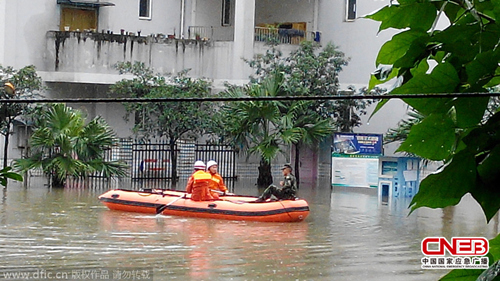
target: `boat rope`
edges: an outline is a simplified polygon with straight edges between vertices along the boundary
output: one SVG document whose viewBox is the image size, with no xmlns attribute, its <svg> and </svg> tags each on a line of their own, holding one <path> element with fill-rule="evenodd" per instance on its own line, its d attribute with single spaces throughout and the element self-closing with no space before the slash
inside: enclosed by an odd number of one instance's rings
<svg viewBox="0 0 500 281">
<path fill-rule="evenodd" d="M 288 210 L 287 209 L 283 204 L 281 200 L 277 201 L 281 204 L 284 210 Z M 286 211 L 287 215 L 293 220 L 293 218 L 288 211 Z"/>
</svg>

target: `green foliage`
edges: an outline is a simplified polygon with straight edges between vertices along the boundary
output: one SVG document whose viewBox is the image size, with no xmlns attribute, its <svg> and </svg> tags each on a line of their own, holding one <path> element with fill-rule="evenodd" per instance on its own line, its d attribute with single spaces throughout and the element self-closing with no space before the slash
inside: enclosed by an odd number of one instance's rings
<svg viewBox="0 0 500 281">
<path fill-rule="evenodd" d="M 39 92 L 42 88 L 42 83 L 41 79 L 37 74 L 34 66 L 27 66 L 21 69 L 16 70 L 11 67 L 4 67 L 0 65 L 0 82 L 1 86 L 0 91 L 0 99 L 20 99 L 35 98 L 39 96 Z M 26 113 L 29 107 L 27 104 L 8 104 L 2 103 L 0 106 L 0 133 L 6 135 L 7 130 L 10 126 L 14 118 L 23 114 Z M 13 95 L 8 95 L 3 87 L 6 82 L 11 83 L 15 88 Z"/>
<path fill-rule="evenodd" d="M 411 110 L 408 114 L 408 118 L 399 122 L 396 128 L 392 128 L 388 130 L 388 131 L 384 136 L 384 144 L 400 141 L 406 140 L 408 136 L 413 125 L 418 124 L 423 118 L 423 116 L 417 112 Z"/>
<path fill-rule="evenodd" d="M 265 77 L 279 73 L 284 74 L 282 89 L 287 95 L 296 96 L 325 96 L 379 94 L 384 90 L 376 88 L 371 90 L 364 88 L 357 91 L 351 85 L 346 92 L 339 90 L 338 76 L 343 67 L 349 63 L 343 52 L 339 51 L 337 46 L 328 44 L 322 48 L 313 42 L 304 41 L 297 50 L 291 52 L 289 56 L 285 56 L 274 46 L 264 53 L 247 62 L 255 71 L 255 75 L 250 78 L 252 82 L 262 81 Z M 354 99 L 352 100 L 320 100 L 308 103 L 308 107 L 303 111 L 303 115 L 314 115 L 317 119 L 332 119 L 337 131 L 351 132 L 353 128 L 362 125 L 360 116 L 366 114 L 365 109 L 374 101 L 368 100 Z"/>
<path fill-rule="evenodd" d="M 193 138 L 205 133 L 211 133 L 217 130 L 217 124 L 212 121 L 217 107 L 216 103 L 154 102 L 148 103 L 124 103 L 127 113 L 125 117 L 128 121 L 130 115 L 134 115 L 134 131 L 138 137 L 146 139 L 153 137 L 164 137 L 174 142 L 182 138 Z M 164 76 L 156 74 L 142 63 L 138 62 L 132 63 L 125 62 L 117 64 L 117 69 L 122 73 L 130 73 L 134 75 L 133 79 L 124 79 L 111 87 L 111 92 L 120 96 L 143 98 L 179 98 L 206 97 L 211 94 L 211 83 L 203 79 L 195 79 L 187 76 L 187 71 L 183 71 L 174 76 Z"/>
<path fill-rule="evenodd" d="M 53 179 L 53 185 L 63 185 L 68 176 L 84 178 L 93 173 L 98 173 L 107 178 L 114 176 L 125 176 L 126 164 L 116 161 L 108 161 L 103 158 L 107 149 L 116 144 L 117 140 L 112 130 L 101 117 L 94 118 L 87 125 L 81 111 L 75 110 L 62 104 L 54 104 L 36 108 L 35 128 L 30 141 L 32 151 L 30 157 L 25 159 L 17 159 L 14 163 L 15 169 L 25 172 L 31 169 L 40 168 Z"/>
<path fill-rule="evenodd" d="M 224 121 L 225 135 L 229 141 L 244 148 L 249 155 L 256 154 L 261 158 L 261 164 L 258 181 L 259 186 L 265 186 L 272 183 L 272 178 L 265 178 L 265 174 L 270 176 L 271 162 L 280 152 L 284 152 L 283 148 L 291 144 L 303 143 L 312 145 L 332 133 L 333 129 L 330 119 L 319 120 L 316 114 L 305 114 L 311 108 L 311 101 L 294 101 L 290 102 L 272 101 L 251 101 L 247 102 L 238 102 L 226 103 L 221 112 Z M 234 97 L 273 97 L 287 95 L 283 88 L 284 76 L 281 72 L 274 75 L 269 75 L 258 83 L 252 83 L 242 87 L 230 87 L 225 94 Z"/>
<path fill-rule="evenodd" d="M 391 40 L 382 46 L 376 62 L 381 69 L 371 80 L 370 85 L 374 86 L 394 77 L 397 83 L 391 93 L 400 95 L 420 93 L 432 94 L 439 93 L 487 93 L 490 87 L 499 86 L 500 34 L 500 2 L 472 0 L 458 1 L 428 1 L 406 0 L 380 9 L 367 17 L 381 22 L 380 29 L 394 28 L 400 30 Z M 475 97 L 402 99 L 424 117 L 411 130 L 399 149 L 425 158 L 444 161 L 445 165 L 441 171 L 424 179 L 421 184 L 419 193 L 414 197 L 411 203 L 412 210 L 421 207 L 441 208 L 459 203 L 463 195 L 470 193 L 481 206 L 488 221 L 497 213 L 500 206 L 500 191 L 497 184 L 500 179 L 500 112 L 491 109 L 492 101 L 486 97 Z M 440 29 L 436 28 L 438 21 L 450 23 Z M 451 274 L 456 277 L 464 272 L 453 271 Z M 378 108 L 386 104 L 380 103 Z"/>
<path fill-rule="evenodd" d="M 356 100 L 334 101 L 330 100 L 304 101 L 290 101 L 277 102 L 254 102 L 242 104 L 234 104 L 226 108 L 226 112 L 248 112 L 248 114 L 239 114 L 224 118 L 227 128 L 227 134 L 232 137 L 233 142 L 249 148 L 249 152 L 261 155 L 262 159 L 261 163 L 268 164 L 281 151 L 281 147 L 294 144 L 296 148 L 296 159 L 299 159 L 299 147 L 303 144 L 312 146 L 332 133 L 337 126 L 337 130 L 348 131 L 361 124 L 360 114 L 367 114 L 364 110 L 372 101 Z M 324 96 L 364 94 L 367 90 L 363 89 L 357 94 L 351 87 L 349 91 L 340 92 L 338 77 L 339 73 L 348 61 L 339 49 L 330 43 L 321 49 L 318 45 L 313 42 L 304 41 L 297 50 L 291 52 L 289 56 L 283 56 L 282 52 L 274 45 L 264 53 L 247 62 L 255 71 L 255 75 L 251 77 L 251 84 L 245 88 L 229 87 L 228 93 L 232 95 L 263 96 L 269 95 L 294 96 Z M 294 170 L 298 178 L 298 164 Z"/>
<path fill-rule="evenodd" d="M 382 22 L 380 30 L 388 28 L 406 29 L 395 36 L 381 48 L 377 61 L 378 65 L 390 65 L 397 74 L 401 85 L 393 90 L 390 94 L 437 93 L 470 92 L 487 92 L 486 85 L 490 86 L 499 70 L 497 63 L 500 52 L 496 43 L 500 37 L 500 29 L 494 20 L 497 3 L 489 1 L 484 2 L 473 2 L 435 1 L 429 2 L 405 1 L 377 11 L 368 17 Z M 449 165 L 462 150 L 474 158 L 474 172 L 482 166 L 490 166 L 484 160 L 488 157 L 495 157 L 494 153 L 497 141 L 492 134 L 482 134 L 483 140 L 491 144 L 486 147 L 471 147 L 469 135 L 495 125 L 494 118 L 485 123 L 483 118 L 488 107 L 488 99 L 483 97 L 472 98 L 404 99 L 413 109 L 423 115 L 423 120 L 413 127 L 400 149 L 432 160 L 443 160 Z M 472 181 L 482 183 L 473 185 L 474 193 L 481 193 L 494 188 L 488 184 L 488 179 L 480 173 L 471 173 Z M 435 30 L 433 23 L 440 17 L 447 17 L 451 24 L 441 30 Z M 445 180 L 432 187 L 444 196 L 454 187 L 443 184 L 449 180 Z M 489 206 L 481 205 L 489 220 L 494 213 Z M 425 200 L 421 202 L 419 196 L 415 196 L 413 203 L 419 206 L 426 206 Z M 445 169 L 440 173 L 447 178 L 454 176 Z M 395 14 L 405 17 L 405 21 L 394 21 Z M 435 65 L 431 71 L 426 71 L 428 61 Z M 421 186 L 425 187 L 428 180 L 424 180 Z M 425 16 L 421 15 L 423 10 L 427 11 Z M 489 171 L 495 167 L 482 169 Z M 423 62 L 426 67 L 421 70 Z M 437 13 L 440 9 L 445 13 Z"/>
<path fill-rule="evenodd" d="M 21 175 L 17 173 L 13 172 L 11 172 L 12 168 L 13 167 L 6 167 L 0 170 L 0 185 L 5 186 L 3 187 L 7 186 L 7 183 L 8 179 L 12 179 L 18 181 L 23 181 L 23 179 Z"/>
<path fill-rule="evenodd" d="M 176 142 L 180 139 L 194 139 L 204 134 L 215 135 L 221 131 L 220 120 L 216 114 L 219 104 L 215 103 L 191 102 L 149 102 L 139 103 L 124 103 L 126 114 L 125 119 L 129 121 L 130 115 L 134 117 L 133 133 L 140 139 L 149 140 L 154 137 L 165 138 L 169 141 L 171 149 L 172 169 L 172 184 L 176 185 L 177 173 L 176 163 L 177 155 L 174 148 Z M 155 74 L 152 69 L 146 67 L 144 63 L 138 62 L 133 63 L 123 62 L 116 65 L 120 73 L 130 73 L 134 75 L 134 79 L 124 79 L 111 86 L 111 93 L 120 96 L 140 98 L 182 98 L 207 97 L 211 95 L 211 83 L 204 79 L 195 79 L 187 76 L 188 70 L 180 72 L 176 76 Z"/>
<path fill-rule="evenodd" d="M 278 128 L 281 122 L 287 124 L 286 120 L 281 120 L 281 112 L 285 110 L 284 104 L 279 101 L 250 101 L 246 102 L 230 102 L 225 104 L 221 110 L 222 118 L 224 121 L 224 134 L 230 142 L 248 149 L 247 151 L 249 155 L 254 154 L 260 155 L 264 162 L 269 163 L 281 150 L 279 145 L 284 143 L 281 139 Z M 241 87 L 230 87 L 224 94 L 230 97 L 271 97 L 282 96 L 284 93 L 281 86 L 283 76 L 269 76 L 260 83 L 254 83 Z M 293 136 L 288 136 L 289 140 Z"/>
<path fill-rule="evenodd" d="M 28 99 L 37 98 L 39 95 L 39 91 L 42 90 L 42 83 L 41 78 L 37 75 L 35 67 L 31 65 L 18 70 L 16 70 L 11 67 L 4 67 L 0 64 L 0 82 L 1 86 L 0 93 L 0 99 Z M 10 104 L 4 103 L 0 103 L 0 134 L 4 135 L 5 139 L 4 146 L 4 160 L 3 167 L 7 167 L 7 162 L 8 156 L 7 154 L 12 125 L 15 119 L 25 114 L 28 114 L 31 108 L 28 104 L 14 103 Z M 15 89 L 10 95 L 5 91 L 4 84 L 7 83 L 11 83 Z"/>
</svg>

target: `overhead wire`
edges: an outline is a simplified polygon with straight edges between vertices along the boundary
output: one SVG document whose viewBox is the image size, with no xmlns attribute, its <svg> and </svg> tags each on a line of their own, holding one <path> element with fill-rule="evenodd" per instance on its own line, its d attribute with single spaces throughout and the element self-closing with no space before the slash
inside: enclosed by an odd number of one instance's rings
<svg viewBox="0 0 500 281">
<path fill-rule="evenodd" d="M 155 98 L 55 98 L 33 99 L 0 99 L 0 103 L 8 104 L 27 103 L 29 104 L 34 103 L 117 103 L 138 102 L 142 103 L 159 102 L 224 102 L 267 101 L 311 100 L 350 100 L 373 99 L 377 100 L 398 99 L 410 99 L 433 98 L 453 98 L 472 97 L 470 98 L 485 97 L 500 96 L 500 92 L 484 93 L 485 92 L 476 93 L 436 93 L 414 94 L 398 94 L 376 95 L 352 95 L 318 96 L 274 96 L 252 97 L 247 96 L 239 97 L 209 97 Z"/>
</svg>

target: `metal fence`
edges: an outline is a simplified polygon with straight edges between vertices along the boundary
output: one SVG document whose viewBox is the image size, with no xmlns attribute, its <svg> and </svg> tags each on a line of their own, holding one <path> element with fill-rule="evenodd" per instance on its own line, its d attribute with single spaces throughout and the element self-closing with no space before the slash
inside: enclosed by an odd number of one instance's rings
<svg viewBox="0 0 500 281">
<path fill-rule="evenodd" d="M 170 146 L 167 142 L 145 143 L 136 143 L 122 142 L 121 149 L 126 151 L 120 152 L 120 159 L 130 165 L 130 174 L 132 180 L 140 180 L 144 179 L 151 180 L 172 180 L 172 163 Z M 198 144 L 193 142 L 179 141 L 174 148 L 177 154 L 176 164 L 177 170 L 177 176 L 180 178 L 187 178 L 192 174 L 193 168 L 193 163 L 197 160 L 207 161 L 212 160 L 216 161 L 219 167 L 217 171 L 226 179 L 236 179 L 236 153 L 232 147 L 227 145 L 207 144 Z"/>
<path fill-rule="evenodd" d="M 254 32 L 254 40 L 257 42 L 261 42 L 276 41 L 282 44 L 288 44 L 297 45 L 304 40 L 317 42 L 319 43 L 321 39 L 321 32 L 317 31 L 306 31 L 295 29 L 272 28 L 262 27 L 255 27 Z"/>
<path fill-rule="evenodd" d="M 128 166 L 128 175 L 126 178 L 114 179 L 120 182 L 121 186 L 124 182 L 128 186 L 135 187 L 137 182 L 140 186 L 147 182 L 150 186 L 158 184 L 159 188 L 165 188 L 172 179 L 172 170 L 173 164 L 171 159 L 170 146 L 168 142 L 138 142 L 131 139 L 120 139 L 119 144 L 106 150 L 103 158 L 108 161 L 121 161 Z M 189 141 L 178 141 L 174 148 L 177 153 L 177 176 L 180 181 L 186 181 L 193 171 L 193 165 L 196 160 L 201 160 L 205 162 L 212 160 L 216 161 L 219 167 L 218 171 L 223 177 L 228 187 L 232 186 L 237 178 L 236 171 L 236 152 L 230 145 L 204 144 L 199 144 Z M 30 171 L 30 177 L 35 176 L 45 176 L 41 169 Z M 99 180 L 103 178 L 102 173 L 95 173 L 89 176 L 95 180 Z M 79 182 L 75 178 L 74 182 Z"/>
<path fill-rule="evenodd" d="M 188 26 L 188 39 L 199 40 L 222 41 L 234 41 L 234 28 L 231 27 L 221 26 L 216 27 L 212 26 Z"/>
<path fill-rule="evenodd" d="M 218 172 L 226 179 L 236 179 L 236 153 L 232 147 L 227 145 L 207 144 L 196 144 L 196 158 L 208 162 L 206 161 L 215 160 L 218 164 Z"/>
<path fill-rule="evenodd" d="M 139 179 L 158 179 L 163 180 L 168 179 L 172 179 L 172 165 L 170 145 L 165 142 L 159 143 L 132 143 L 132 158 L 130 162 L 132 163 L 130 172 L 132 180 Z M 176 145 L 175 149 L 177 149 Z"/>
</svg>

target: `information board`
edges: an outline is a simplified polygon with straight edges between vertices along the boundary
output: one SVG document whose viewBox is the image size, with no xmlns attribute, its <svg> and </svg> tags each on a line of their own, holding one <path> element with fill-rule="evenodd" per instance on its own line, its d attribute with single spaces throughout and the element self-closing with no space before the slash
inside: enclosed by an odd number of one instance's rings
<svg viewBox="0 0 500 281">
<path fill-rule="evenodd" d="M 378 157 L 370 156 L 352 155 L 350 156 L 336 156 L 332 157 L 332 185 L 337 186 L 346 186 L 359 187 L 376 188 L 378 185 L 378 181 L 379 161 Z"/>
<path fill-rule="evenodd" d="M 383 145 L 383 136 L 379 134 L 368 134 L 346 133 L 334 133 L 333 153 L 339 155 L 345 154 L 350 155 L 355 154 L 370 155 L 374 155 L 381 156 L 383 153 L 382 149 Z"/>
</svg>

